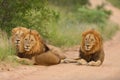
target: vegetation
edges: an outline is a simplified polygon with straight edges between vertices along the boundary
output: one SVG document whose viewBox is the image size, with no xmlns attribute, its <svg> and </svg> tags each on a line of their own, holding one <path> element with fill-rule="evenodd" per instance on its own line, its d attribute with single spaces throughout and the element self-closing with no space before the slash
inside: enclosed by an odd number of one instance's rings
<svg viewBox="0 0 120 80">
<path fill-rule="evenodd" d="M 8 41 L 8 37 L 6 33 L 0 30 L 0 43 L 1 41 L 0 48 L 0 61 L 6 60 L 5 59 L 9 56 L 14 55 L 15 51 L 11 46 L 11 44 L 9 40 Z"/>
<path fill-rule="evenodd" d="M 120 0 L 106 0 L 108 1 L 113 5 L 116 7 L 120 8 Z"/>
<path fill-rule="evenodd" d="M 85 7 L 81 8 L 78 8 L 77 15 L 76 14 L 77 19 L 79 22 L 90 23 L 99 23 L 97 24 L 101 23 L 104 24 L 109 17 L 111 15 L 105 12 L 107 11 L 104 11 L 104 9 L 92 9 L 92 10 L 88 8 L 83 8 Z"/>
<path fill-rule="evenodd" d="M 39 31 L 44 31 L 40 33 L 45 33 L 45 30 L 42 28 L 46 27 L 46 23 L 47 25 L 52 18 L 52 13 L 54 13 L 54 11 L 51 11 L 47 6 L 47 0 L 33 0 L 35 1 L 31 0 L 11 0 L 13 1 L 9 0 L 0 0 L 0 28 L 5 31 L 9 33 L 8 34 L 10 33 L 11 29 L 17 26 L 24 26 L 28 28 L 30 28 L 34 27 L 36 30 L 36 26 Z M 31 15 L 35 17 L 33 19 L 32 17 L 32 22 L 30 22 L 31 20 Z M 32 15 L 36 12 L 38 13 L 34 15 L 36 15 L 37 16 Z M 29 15 L 29 19 L 27 18 Z M 39 22 L 39 26 L 38 24 Z"/>
</svg>

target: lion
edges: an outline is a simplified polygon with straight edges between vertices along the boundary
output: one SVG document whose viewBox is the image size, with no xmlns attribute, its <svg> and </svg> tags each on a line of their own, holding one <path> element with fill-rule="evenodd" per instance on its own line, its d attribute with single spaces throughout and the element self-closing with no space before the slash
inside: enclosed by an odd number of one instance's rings
<svg viewBox="0 0 120 80">
<path fill-rule="evenodd" d="M 14 47 L 15 49 L 16 47 L 17 52 L 23 52 L 23 49 L 21 47 L 21 41 L 24 35 L 27 33 L 28 29 L 27 28 L 18 26 L 18 27 L 13 28 L 11 32 L 12 32 L 12 35 L 11 40 L 12 44 Z"/>
<path fill-rule="evenodd" d="M 101 35 L 99 34 L 101 33 L 99 33 L 93 29 L 83 32 L 82 36 L 82 40 L 80 49 L 79 53 L 80 52 L 79 56 L 81 59 L 77 62 L 80 64 L 84 64 L 87 65 L 85 64 L 92 66 L 99 66 L 103 63 L 104 59 L 104 55 L 103 44 L 103 40 Z"/>
<path fill-rule="evenodd" d="M 99 33 L 93 29 L 89 29 L 91 30 L 88 30 L 84 32 L 83 31 L 81 44 L 80 48 L 79 53 L 79 58 L 72 60 L 68 60 L 68 62 L 75 62 L 76 63 L 77 61 L 78 64 L 85 65 L 95 66 L 99 66 L 103 63 L 104 59 L 104 55 L 103 44 L 103 40 L 101 35 L 99 34 L 101 33 Z"/>
<path fill-rule="evenodd" d="M 29 30 L 29 32 L 27 32 L 24 36 L 22 41 L 22 45 L 24 49 L 24 52 L 23 53 L 19 53 L 18 57 L 19 56 L 21 58 L 26 58 L 31 60 L 35 63 L 34 64 L 40 65 L 38 64 L 43 65 L 50 65 L 59 64 L 61 59 L 55 52 L 51 51 L 47 45 L 45 43 L 42 38 L 36 30 Z"/>
<path fill-rule="evenodd" d="M 16 61 L 22 64 L 29 65 L 42 65 L 47 66 L 56 65 L 60 63 L 61 62 L 61 58 L 57 55 L 56 54 L 54 51 L 49 50 L 49 51 L 41 53 L 41 54 L 33 56 L 32 57 L 31 59 L 25 58 L 21 58 L 17 56 L 13 56 L 11 57 L 15 58 Z"/>
</svg>

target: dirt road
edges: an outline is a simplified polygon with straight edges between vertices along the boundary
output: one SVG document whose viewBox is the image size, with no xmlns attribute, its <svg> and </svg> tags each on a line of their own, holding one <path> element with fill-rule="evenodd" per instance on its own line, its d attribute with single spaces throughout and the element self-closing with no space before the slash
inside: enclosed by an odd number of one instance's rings
<svg viewBox="0 0 120 80">
<path fill-rule="evenodd" d="M 105 54 L 105 60 L 102 66 L 98 67 L 85 66 L 81 66 L 76 64 L 70 63 L 72 64 L 64 64 L 64 63 L 53 66 L 20 66 L 10 71 L 2 72 L 0 72 L 0 80 L 120 80 L 120 55 L 119 57 L 120 49 L 120 31 L 109 41 L 105 42 L 104 46 Z M 78 56 L 78 52 L 79 46 L 75 47 L 71 49 L 68 49 L 65 54 L 69 57 L 76 57 Z M 114 22 L 119 23 L 120 19 L 120 18 L 119 14 L 117 17 L 118 21 L 115 21 L 114 20 L 117 13 L 119 13 L 120 15 L 120 10 L 117 9 L 111 18 Z M 116 10 L 116 8 L 110 5 L 111 8 L 109 9 L 115 9 L 112 11 Z M 93 1 L 101 1 L 99 0 L 90 0 Z"/>
</svg>

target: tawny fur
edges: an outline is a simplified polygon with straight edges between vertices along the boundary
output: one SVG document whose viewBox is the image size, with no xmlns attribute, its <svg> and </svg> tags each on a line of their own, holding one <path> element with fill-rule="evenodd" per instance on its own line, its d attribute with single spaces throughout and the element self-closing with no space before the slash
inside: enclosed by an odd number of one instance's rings
<svg viewBox="0 0 120 80">
<path fill-rule="evenodd" d="M 35 64 L 40 65 L 46 65 L 47 66 L 59 64 L 61 60 L 59 56 L 57 55 L 55 55 L 57 54 L 51 51 L 48 51 L 39 55 L 36 55 L 35 58 Z"/>
<path fill-rule="evenodd" d="M 104 59 L 104 54 L 103 45 L 102 36 L 99 34 L 101 33 L 99 33 L 93 29 L 83 32 L 82 36 L 82 40 L 81 44 L 79 57 L 82 59 L 84 59 L 88 64 L 86 65 L 99 66 L 103 63 Z M 85 37 L 90 34 L 90 35 L 94 35 L 95 40 L 93 44 L 94 44 L 90 50 L 88 52 L 85 48 Z M 91 63 L 92 60 L 92 63 L 95 63 L 93 64 L 91 64 Z M 89 38 L 91 38 L 90 36 Z M 99 65 L 98 63 L 99 61 Z"/>
</svg>

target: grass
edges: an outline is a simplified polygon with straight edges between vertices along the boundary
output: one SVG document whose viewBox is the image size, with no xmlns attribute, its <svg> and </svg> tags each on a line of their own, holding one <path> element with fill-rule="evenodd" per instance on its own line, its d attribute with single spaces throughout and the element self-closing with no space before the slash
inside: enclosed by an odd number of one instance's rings
<svg viewBox="0 0 120 80">
<path fill-rule="evenodd" d="M 81 40 L 81 36 L 82 32 L 88 29 L 94 28 L 95 29 L 100 32 L 103 37 L 104 41 L 111 39 L 114 34 L 115 34 L 118 29 L 118 25 L 115 24 L 111 22 L 107 22 L 106 24 L 94 24 L 82 23 L 74 24 L 70 23 L 69 25 L 69 23 L 65 24 L 64 25 L 60 23 L 61 24 L 57 25 L 57 29 L 55 26 L 52 26 L 52 30 L 51 28 L 47 28 L 49 29 L 49 34 L 48 41 L 52 44 L 56 46 L 63 47 L 70 47 L 75 45 L 79 45 Z M 53 30 L 54 29 L 56 30 Z"/>
<path fill-rule="evenodd" d="M 120 0 L 106 0 L 108 1 L 113 5 L 116 7 L 120 8 Z"/>
<path fill-rule="evenodd" d="M 7 33 L 4 32 L 0 30 L 0 43 L 1 41 L 0 48 L 0 61 L 6 61 L 4 60 L 8 61 L 6 60 L 10 61 L 8 60 L 8 56 L 14 55 L 15 51 L 16 50 L 12 49 L 11 45 L 9 44 L 11 44 L 9 39 L 8 38 Z M 10 60 L 11 60 L 11 59 L 10 58 Z"/>
</svg>

